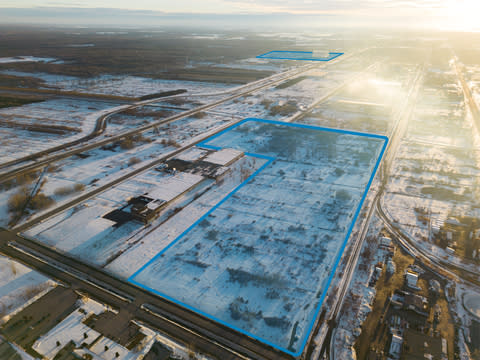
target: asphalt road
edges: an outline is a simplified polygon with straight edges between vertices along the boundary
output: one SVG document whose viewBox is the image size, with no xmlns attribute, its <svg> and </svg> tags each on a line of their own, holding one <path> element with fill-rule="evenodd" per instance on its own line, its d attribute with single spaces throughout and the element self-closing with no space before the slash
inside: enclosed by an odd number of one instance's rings
<svg viewBox="0 0 480 360">
<path fill-rule="evenodd" d="M 240 359 L 244 356 L 253 359 L 291 359 L 291 356 L 236 331 L 210 320 L 150 293 L 103 271 L 82 263 L 66 255 L 30 239 L 26 239 L 10 231 L 5 230 L 0 232 L 0 251 L 53 278 L 69 284 L 76 289 L 80 289 L 88 293 L 93 297 L 130 312 L 133 318 L 143 321 L 189 344 L 194 343 L 197 349 L 215 355 L 220 359 Z M 244 91 L 238 92 L 219 100 L 117 136 L 66 151 L 66 146 L 58 154 L 54 154 L 36 162 L 17 169 L 11 174 L 5 173 L 0 176 L 0 180 L 35 169 L 56 161 L 121 139 L 128 135 L 140 133 L 156 126 L 180 119 L 198 112 L 208 110 L 222 103 L 280 83 L 320 65 L 314 64 L 275 75 L 267 80 L 263 79 L 243 86 Z M 153 167 L 179 152 L 193 146 L 204 138 L 164 156 L 105 185 L 97 188 L 49 212 L 15 228 L 15 232 L 20 232 L 93 196 L 141 172 Z M 131 105 L 135 107 L 158 101 L 158 98 Z M 357 54 L 358 52 L 349 56 L 341 57 L 338 61 Z M 155 309 L 156 315 L 146 308 Z M 233 122 L 224 127 L 233 126 Z M 12 243 L 18 244 L 12 248 Z M 107 114 L 103 120 L 107 117 L 112 114 Z"/>
<path fill-rule="evenodd" d="M 206 353 L 215 355 L 218 359 L 240 359 L 244 358 L 255 359 L 292 359 L 292 357 L 231 329 L 181 307 L 101 270 L 95 268 L 29 239 L 24 238 L 8 230 L 0 230 L 0 252 L 62 283 L 70 285 L 72 289 L 87 293 L 93 298 L 127 312 L 132 318 L 146 323 L 187 344 L 195 344 L 195 348 Z M 146 308 L 154 309 L 153 313 Z"/>
<path fill-rule="evenodd" d="M 227 91 L 208 94 L 199 94 L 187 96 L 183 94 L 157 98 L 135 102 L 134 104 L 121 106 L 120 110 L 116 108 L 100 116 L 97 120 L 95 129 L 89 134 L 77 140 L 57 146 L 4 163 L 0 164 L 0 168 L 7 168 L 27 162 L 29 162 L 25 165 L 16 167 L 0 174 L 0 182 L 13 178 L 20 174 L 34 170 L 55 161 L 86 151 L 115 142 L 122 139 L 127 136 L 138 134 L 158 126 L 166 124 L 210 109 L 228 101 L 247 95 L 251 93 L 274 85 L 296 76 L 313 68 L 319 66 L 319 64 L 314 64 L 276 74 L 264 79 Z M 106 122 L 109 117 L 123 111 L 136 108 L 167 99 L 217 95 L 227 95 L 231 93 L 234 93 L 222 99 L 181 113 L 149 124 L 139 128 L 121 133 L 121 134 L 79 147 L 68 150 L 67 149 L 90 140 L 101 134 L 105 128 Z"/>
<path fill-rule="evenodd" d="M 400 141 L 404 134 L 408 126 L 408 122 L 413 112 L 420 87 L 422 82 L 424 70 L 422 66 L 418 71 L 411 84 L 410 89 L 405 100 L 405 106 L 400 107 L 398 112 L 394 116 L 397 120 L 389 135 L 389 143 L 383 158 L 382 164 L 376 177 L 380 176 L 380 187 L 368 210 L 367 217 L 354 245 L 353 243 L 352 253 L 348 262 L 342 278 L 342 285 L 339 289 L 339 294 L 338 299 L 333 308 L 329 321 L 329 326 L 320 355 L 322 355 L 326 350 L 330 359 L 335 359 L 333 342 L 334 336 L 334 331 L 337 325 L 338 320 L 342 313 L 343 303 L 348 290 L 359 258 L 363 243 L 367 235 L 371 218 L 374 213 L 377 209 L 377 205 L 380 201 L 388 179 L 388 171 L 397 149 Z"/>
<path fill-rule="evenodd" d="M 187 95 L 183 94 L 138 101 L 119 110 L 114 110 L 99 117 L 95 129 L 83 138 L 14 160 L 0 164 L 0 169 L 8 169 L 0 173 L 0 182 L 11 179 L 20 174 L 34 170 L 53 162 L 79 153 L 103 146 L 120 140 L 127 136 L 135 135 L 156 127 L 162 125 L 211 109 L 223 103 L 249 94 L 256 91 L 275 85 L 299 75 L 312 69 L 320 67 L 326 67 L 354 56 L 369 50 L 366 48 L 350 54 L 344 55 L 329 62 L 311 64 L 285 71 L 226 91 L 204 94 L 197 94 Z M 96 137 L 102 133 L 109 117 L 115 114 L 128 109 L 132 109 L 167 99 L 178 98 L 186 98 L 204 96 L 215 96 L 218 95 L 227 95 L 227 97 L 213 102 L 149 124 L 139 128 L 132 130 L 92 143 L 83 146 L 70 149 L 71 147 L 90 140 Z M 25 165 L 9 170 L 13 165 L 18 165 L 27 162 Z"/>
<path fill-rule="evenodd" d="M 192 147 L 210 137 L 239 122 L 243 118 L 238 118 L 237 120 L 230 122 L 213 133 L 211 133 L 192 143 L 167 154 L 102 186 L 100 186 L 80 196 L 33 219 L 13 228 L 16 232 L 22 232 L 33 226 L 94 196 L 142 172 L 159 165 L 167 159 L 187 149 Z M 0 182 L 5 180 L 5 178 L 11 178 L 18 175 L 46 165 L 57 160 L 100 146 L 111 142 L 112 139 L 119 140 L 126 136 L 122 134 L 97 143 L 84 146 L 80 149 L 65 151 L 48 159 L 37 162 L 26 168 L 21 168 L 18 172 L 16 171 L 5 174 L 0 174 Z M 175 121 L 198 112 L 207 110 L 217 106 L 222 103 L 246 94 L 244 93 L 233 95 L 210 104 L 199 107 L 168 118 L 160 121 L 163 124 Z M 252 87 L 248 85 L 247 93 L 260 90 L 266 87 L 270 87 L 276 83 L 284 81 L 284 76 L 279 80 L 277 79 L 273 82 L 261 83 L 260 87 Z M 293 74 L 288 75 L 288 79 L 318 66 L 319 65 L 315 64 L 295 71 Z M 135 133 L 143 131 L 154 126 L 150 124 L 134 131 Z M 328 94 L 330 95 L 335 93 L 336 89 Z M 343 83 L 340 88 L 344 86 Z"/>
</svg>

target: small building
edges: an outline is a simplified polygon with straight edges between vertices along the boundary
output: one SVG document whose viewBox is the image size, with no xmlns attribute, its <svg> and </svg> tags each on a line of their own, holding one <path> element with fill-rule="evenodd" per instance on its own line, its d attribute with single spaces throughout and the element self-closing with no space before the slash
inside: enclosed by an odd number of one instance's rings
<svg viewBox="0 0 480 360">
<path fill-rule="evenodd" d="M 380 240 L 380 245 L 386 246 L 390 246 L 392 241 L 391 238 L 387 237 L 381 237 Z"/>
<path fill-rule="evenodd" d="M 461 223 L 455 218 L 449 218 L 444 222 L 447 224 L 453 226 L 462 227 L 466 226 L 465 225 Z"/>
<path fill-rule="evenodd" d="M 369 277 L 368 286 L 373 288 L 374 286 L 375 288 L 376 283 L 381 275 L 383 268 L 383 263 L 380 262 L 375 265 L 371 272 L 371 276 Z"/>
<path fill-rule="evenodd" d="M 204 158 L 203 161 L 222 166 L 228 166 L 242 157 L 244 154 L 243 152 L 235 149 L 226 148 L 213 152 Z"/>
<path fill-rule="evenodd" d="M 389 258 L 386 265 L 387 273 L 390 274 L 390 275 L 395 273 L 396 269 L 396 268 L 395 264 L 391 258 Z"/>
<path fill-rule="evenodd" d="M 446 238 L 449 243 L 452 242 L 453 236 L 453 235 L 451 231 L 447 231 L 446 234 Z"/>
<path fill-rule="evenodd" d="M 453 247 L 449 246 L 446 247 L 446 252 L 451 255 L 454 255 L 455 253 L 455 249 Z"/>
<path fill-rule="evenodd" d="M 433 292 L 437 294 L 440 294 L 441 289 L 441 285 L 438 280 L 433 279 L 428 283 L 430 284 L 429 289 L 432 293 Z"/>
<path fill-rule="evenodd" d="M 434 235 L 435 235 L 439 233 L 441 228 L 443 228 L 445 223 L 446 217 L 446 216 L 442 214 L 440 215 L 432 215 L 431 218 L 431 229 Z"/>
<path fill-rule="evenodd" d="M 403 305 L 406 310 L 410 310 L 423 317 L 428 318 L 429 315 L 428 310 L 428 301 L 425 297 L 407 292 L 404 295 L 404 300 Z"/>
<path fill-rule="evenodd" d="M 402 349 L 403 339 L 400 335 L 394 334 L 392 334 L 392 336 L 389 351 L 389 355 L 394 359 L 399 359 L 402 352 Z"/>
<path fill-rule="evenodd" d="M 411 270 L 407 270 L 405 275 L 407 286 L 414 289 L 418 289 L 417 283 L 418 281 L 418 273 L 415 272 Z"/>
<path fill-rule="evenodd" d="M 158 178 L 151 190 L 141 195 L 129 199 L 127 204 L 120 209 L 116 209 L 104 215 L 103 217 L 116 222 L 118 226 L 128 221 L 133 220 L 139 221 L 144 223 L 148 223 L 155 219 L 166 206 L 181 196 L 195 188 L 205 180 L 203 176 L 189 173 L 179 172 L 174 174 L 172 173 L 164 174 Z"/>
<path fill-rule="evenodd" d="M 398 308 L 399 308 L 403 307 L 405 299 L 405 296 L 403 291 L 397 290 L 396 289 L 390 298 L 392 305 Z"/>
<path fill-rule="evenodd" d="M 130 212 L 134 218 L 140 221 L 147 223 L 156 216 L 167 202 L 162 199 L 156 199 L 143 195 L 144 196 L 135 197 L 129 201 L 129 208 Z"/>
<path fill-rule="evenodd" d="M 474 237 L 477 238 L 475 239 L 480 238 L 480 229 L 476 229 L 475 231 L 474 229 Z"/>
<path fill-rule="evenodd" d="M 225 148 L 226 149 L 214 150 L 197 149 L 197 151 L 190 150 L 180 154 L 173 158 L 169 159 L 155 169 L 159 171 L 176 174 L 178 172 L 190 173 L 219 181 L 227 174 L 231 171 L 229 166 L 244 156 L 244 152 L 235 149 Z"/>
</svg>

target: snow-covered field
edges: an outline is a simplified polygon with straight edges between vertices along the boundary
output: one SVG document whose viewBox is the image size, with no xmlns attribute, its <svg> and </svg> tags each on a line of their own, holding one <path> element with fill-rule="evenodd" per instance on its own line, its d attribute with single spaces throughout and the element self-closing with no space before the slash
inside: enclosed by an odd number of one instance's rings
<svg viewBox="0 0 480 360">
<path fill-rule="evenodd" d="M 226 102 L 216 107 L 216 111 L 232 114 L 241 113 L 243 117 L 249 117 L 266 118 L 278 120 L 288 117 L 280 113 L 275 114 L 270 111 L 274 106 L 283 105 L 288 102 L 295 103 L 296 110 L 304 110 L 309 106 L 317 99 L 330 92 L 332 88 L 339 86 L 344 75 L 346 74 L 328 73 L 319 73 L 317 71 L 306 73 L 305 77 L 297 83 L 284 88 L 274 87 L 256 92 L 241 98 Z"/>
<path fill-rule="evenodd" d="M 189 204 L 197 192 L 211 185 L 211 180 L 200 181 L 196 191 L 191 194 L 187 194 L 171 204 L 150 226 L 145 226 L 141 223 L 132 221 L 115 228 L 114 222 L 104 218 L 102 216 L 125 205 L 129 198 L 152 192 L 158 192 L 162 187 L 162 183 L 171 184 L 170 179 L 174 176 L 154 170 L 146 172 L 107 191 L 99 196 L 48 220 L 28 230 L 26 234 L 60 250 L 76 256 L 87 262 L 100 266 L 106 266 L 113 272 L 124 277 L 128 277 L 138 268 L 169 243 L 189 226 L 195 219 L 203 215 L 213 204 L 220 197 L 224 196 L 241 182 L 240 175 L 240 168 L 246 164 L 256 169 L 264 162 L 256 164 L 249 160 L 242 160 L 233 166 L 233 174 L 238 174 L 231 178 L 225 179 L 223 183 L 198 199 L 194 203 Z M 171 213 L 175 208 L 182 208 L 186 207 L 170 219 Z M 164 196 L 174 191 L 166 185 Z M 71 234 L 66 238 L 65 233 Z"/>
<path fill-rule="evenodd" d="M 388 134 L 393 124 L 395 114 L 403 105 L 399 99 L 405 99 L 406 95 L 403 87 L 411 78 L 410 68 L 404 67 L 394 76 L 389 66 L 383 64 L 379 70 L 367 73 L 363 76 L 351 82 L 343 89 L 324 103 L 320 104 L 308 115 L 301 121 L 308 124 L 328 126 L 345 129 L 382 134 Z"/>
<path fill-rule="evenodd" d="M 162 293 L 165 288 L 174 298 L 294 353 L 300 349 L 326 290 L 327 281 L 378 156 L 383 140 L 249 121 L 208 142 L 208 146 L 231 147 L 249 154 L 231 165 L 232 171 L 220 182 L 205 181 L 173 202 L 148 226 L 131 221 L 115 227 L 113 221 L 102 218 L 105 214 L 126 204 L 128 198 L 158 190 L 163 177 L 171 175 L 153 170 L 141 174 L 76 207 L 46 221 L 27 231 L 27 235 L 125 278 L 153 260 L 134 280 Z M 90 158 L 80 159 L 58 171 L 73 180 L 92 181 L 91 169 L 106 167 L 100 163 L 92 166 L 95 157 L 92 153 Z M 198 123 L 198 127 L 187 139 L 206 130 L 202 119 L 188 122 L 171 130 L 180 140 L 191 126 Z M 194 148 L 177 157 L 190 160 L 206 155 L 205 150 Z M 268 164 L 251 182 L 238 189 L 248 176 Z M 175 240 L 179 240 L 163 257 L 152 258 Z M 238 191 L 212 213 L 208 214 L 217 203 L 237 189 Z M 179 237 L 197 221 L 202 221 L 183 238 Z M 221 157 L 222 152 L 208 156 L 213 159 Z M 84 170 L 80 171 L 80 162 L 85 162 Z M 268 165 L 270 156 L 277 159 Z"/>
<path fill-rule="evenodd" d="M 18 56 L 14 57 L 0 57 L 0 64 L 14 63 L 23 62 L 41 62 L 48 63 L 52 62 L 56 60 L 55 58 L 44 58 L 32 56 Z"/>
<path fill-rule="evenodd" d="M 350 284 L 350 290 L 344 302 L 340 319 L 334 334 L 333 344 L 334 356 L 335 359 L 352 359 L 355 353 L 354 344 L 361 331 L 361 326 L 371 311 L 375 297 L 376 291 L 375 287 L 369 286 L 369 280 L 372 274 L 372 270 L 378 262 L 384 262 L 385 258 L 385 251 L 379 247 L 379 237 L 383 224 L 375 214 L 370 223 L 369 229 L 361 251 L 362 256 L 357 263 L 352 280 Z M 370 256 L 365 258 L 365 249 Z"/>
<path fill-rule="evenodd" d="M 480 214 L 477 204 L 480 199 L 480 152 L 478 148 L 478 135 L 471 116 L 465 106 L 462 89 L 453 69 L 445 71 L 429 69 L 426 74 L 426 83 L 421 89 L 418 102 L 409 124 L 406 136 L 402 141 L 398 149 L 383 204 L 387 214 L 421 247 L 436 256 L 457 264 L 475 269 L 475 265 L 449 253 L 435 242 L 435 234 L 431 227 L 439 222 L 441 227 L 447 218 L 464 217 L 478 218 Z M 440 88 L 434 88 L 428 85 L 429 78 L 444 82 Z"/>
<path fill-rule="evenodd" d="M 208 142 L 208 146 L 232 147 L 246 152 L 276 158 L 267 167 L 212 211 L 167 250 L 152 260 L 133 277 L 134 281 L 160 293 L 294 353 L 300 350 L 325 292 L 328 279 L 341 248 L 380 151 L 383 140 L 249 121 Z"/>
<path fill-rule="evenodd" d="M 163 125 L 143 133 L 141 138 L 132 140 L 131 146 L 123 146 L 120 142 L 115 145 L 95 149 L 57 162 L 52 165 L 43 173 L 40 192 L 56 201 L 53 205 L 59 206 L 84 192 L 105 184 L 157 158 L 177 149 L 178 146 L 185 145 L 195 140 L 195 138 L 223 126 L 232 120 L 232 116 L 226 117 L 222 114 L 206 113 L 204 117 L 200 119 L 192 117 L 188 117 L 170 124 Z M 0 225 L 6 226 L 10 219 L 7 206 L 10 197 L 20 191 L 23 186 L 15 186 L 0 192 L 0 221 Z M 79 190 L 61 194 L 57 193 L 63 188 L 72 189 L 76 186 L 82 186 Z M 40 215 L 49 207 L 31 214 L 23 220 Z M 27 186 L 31 191 L 37 180 Z M 117 125 L 122 128 L 128 125 Z M 145 116 L 142 121 L 148 121 Z"/>
<path fill-rule="evenodd" d="M 477 347 L 478 342 L 476 338 L 472 337 L 471 331 L 472 325 L 472 321 L 478 322 L 479 318 L 475 315 L 478 310 L 478 300 L 480 296 L 479 292 L 460 282 L 461 283 L 450 283 L 448 286 L 453 290 L 453 297 L 448 296 L 450 310 L 453 317 L 459 325 L 459 336 L 458 345 L 460 349 L 461 360 L 469 360 L 473 358 L 471 354 L 473 352 L 473 348 Z M 468 305 L 471 300 L 477 301 L 472 308 Z"/>
<path fill-rule="evenodd" d="M 118 105 L 107 102 L 92 100 L 54 99 L 42 102 L 29 104 L 18 107 L 0 109 L 0 117 L 2 121 L 0 128 L 0 163 L 5 162 L 75 140 L 89 134 L 95 127 L 97 119 L 107 109 L 111 109 Z M 59 134 L 41 131 L 25 130 L 8 126 L 10 122 L 12 126 L 33 125 L 48 126 L 55 130 L 60 130 Z"/>
<path fill-rule="evenodd" d="M 6 321 L 11 316 L 28 305 L 31 301 L 44 294 L 55 286 L 55 283 L 44 276 L 30 269 L 23 265 L 4 256 L 0 256 L 0 322 Z"/>
<path fill-rule="evenodd" d="M 127 76 L 105 75 L 93 78 L 84 79 L 79 77 L 41 73 L 32 73 L 9 70 L 0 71 L 0 73 L 15 76 L 25 76 L 38 78 L 44 81 L 46 86 L 53 87 L 66 91 L 74 91 L 83 93 L 135 97 L 161 92 L 181 89 L 185 89 L 190 93 L 209 93 L 227 90 L 236 86 L 229 84 L 191 81 L 154 79 L 135 76 Z"/>
</svg>

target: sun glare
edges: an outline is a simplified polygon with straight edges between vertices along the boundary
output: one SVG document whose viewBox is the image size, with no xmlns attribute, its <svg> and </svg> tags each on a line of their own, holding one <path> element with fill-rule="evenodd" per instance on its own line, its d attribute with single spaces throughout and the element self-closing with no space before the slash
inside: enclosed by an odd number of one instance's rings
<svg viewBox="0 0 480 360">
<path fill-rule="evenodd" d="M 448 0 L 446 6 L 446 12 L 445 14 L 448 22 L 445 27 L 458 30 L 467 31 L 480 31 L 480 25 L 479 21 L 480 11 L 480 1 L 476 0 Z"/>
</svg>

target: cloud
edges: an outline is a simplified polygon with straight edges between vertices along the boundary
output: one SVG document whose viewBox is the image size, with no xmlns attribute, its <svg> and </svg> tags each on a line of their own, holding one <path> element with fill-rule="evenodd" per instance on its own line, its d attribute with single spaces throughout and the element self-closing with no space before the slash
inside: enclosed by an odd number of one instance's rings
<svg viewBox="0 0 480 360">
<path fill-rule="evenodd" d="M 428 11 L 445 7 L 445 0 L 350 0 L 251 0 L 223 0 L 237 8 L 242 8 L 245 10 L 251 9 L 252 11 L 259 10 L 274 12 L 302 13 L 309 14 L 335 13 L 339 14 L 352 13 L 360 13 L 374 10 L 379 11 L 384 11 L 399 10 L 403 12 Z"/>
<path fill-rule="evenodd" d="M 209 25 L 218 24 L 222 21 L 227 26 L 246 26 L 250 23 L 265 27 L 269 24 L 279 27 L 283 26 L 310 27 L 328 25 L 341 26 L 345 24 L 349 26 L 362 25 L 373 27 L 406 27 L 425 27 L 438 26 L 440 16 L 449 13 L 447 5 L 455 0 L 200 0 L 177 0 L 173 1 L 159 0 L 92 0 L 63 0 L 49 0 L 37 1 L 33 6 L 30 0 L 4 0 L 0 6 L 0 21 L 7 23 L 42 23 L 49 22 L 57 24 L 130 24 L 162 26 L 167 25 L 202 24 Z M 17 6 L 5 6 L 15 1 Z"/>
</svg>

